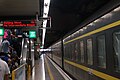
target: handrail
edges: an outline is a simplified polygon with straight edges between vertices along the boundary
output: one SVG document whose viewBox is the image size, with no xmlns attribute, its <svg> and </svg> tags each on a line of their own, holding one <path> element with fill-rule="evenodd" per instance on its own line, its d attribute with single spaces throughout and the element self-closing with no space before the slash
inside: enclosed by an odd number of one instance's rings
<svg viewBox="0 0 120 80">
<path fill-rule="evenodd" d="M 22 65 L 21 65 L 17 68 L 12 71 L 16 71 L 20 68 L 26 65 L 26 63 Z"/>
<path fill-rule="evenodd" d="M 26 65 L 26 63 L 20 66 L 14 70 L 12 72 L 12 80 L 15 80 L 15 77 L 16 73 L 15 72 Z"/>
</svg>

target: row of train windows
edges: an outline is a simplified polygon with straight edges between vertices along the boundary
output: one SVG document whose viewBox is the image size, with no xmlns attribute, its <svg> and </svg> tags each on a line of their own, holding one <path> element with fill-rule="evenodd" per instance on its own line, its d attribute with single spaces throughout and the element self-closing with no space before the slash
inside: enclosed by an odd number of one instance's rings
<svg viewBox="0 0 120 80">
<path fill-rule="evenodd" d="M 104 68 L 106 68 L 106 41 L 105 43 L 106 39 L 105 41 L 105 35 L 101 35 L 97 37 L 97 50 L 98 62 L 98 66 Z M 120 71 L 120 31 L 118 32 L 114 32 L 113 35 L 113 46 L 114 52 L 115 58 L 114 56 L 115 64 L 114 65 L 116 70 L 119 71 Z M 89 65 L 93 65 L 93 42 L 91 38 L 87 39 L 87 51 L 86 49 L 87 53 L 87 62 Z M 85 61 L 85 56 L 84 58 L 85 54 L 85 50 L 84 52 L 85 48 L 84 41 L 80 41 L 80 43 L 79 48 L 80 46 L 79 50 L 80 48 L 79 52 L 80 50 L 80 57 L 75 57 L 78 58 L 79 58 L 81 63 L 84 63 Z M 78 46 L 75 45 L 74 47 L 76 47 L 73 49 L 77 49 L 78 47 Z M 67 53 L 72 52 L 70 51 L 68 52 L 67 50 Z M 75 55 L 78 56 L 78 55 L 79 54 Z"/>
</svg>

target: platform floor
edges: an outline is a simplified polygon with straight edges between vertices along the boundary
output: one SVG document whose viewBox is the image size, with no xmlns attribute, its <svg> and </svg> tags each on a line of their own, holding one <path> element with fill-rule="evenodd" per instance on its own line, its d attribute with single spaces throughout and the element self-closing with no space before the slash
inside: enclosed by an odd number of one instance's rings
<svg viewBox="0 0 120 80">
<path fill-rule="evenodd" d="M 57 65 L 48 57 L 44 55 L 41 55 L 41 58 L 35 61 L 35 69 L 34 67 L 35 71 L 35 72 L 33 80 L 72 80 L 61 68 Z"/>
</svg>

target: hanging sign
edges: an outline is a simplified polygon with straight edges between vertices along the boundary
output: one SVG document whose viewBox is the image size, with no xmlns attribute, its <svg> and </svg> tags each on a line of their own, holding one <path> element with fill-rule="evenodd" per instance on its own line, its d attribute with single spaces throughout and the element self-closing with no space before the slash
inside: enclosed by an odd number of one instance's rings
<svg viewBox="0 0 120 80">
<path fill-rule="evenodd" d="M 3 36 L 4 34 L 4 28 L 0 28 L 0 36 Z"/>
<path fill-rule="evenodd" d="M 29 21 L 25 20 L 27 21 L 3 21 L 3 27 L 11 28 L 18 27 L 32 27 L 36 26 L 35 21 Z"/>
<path fill-rule="evenodd" d="M 36 31 L 32 30 L 33 31 L 29 31 L 29 38 L 36 38 Z"/>
</svg>

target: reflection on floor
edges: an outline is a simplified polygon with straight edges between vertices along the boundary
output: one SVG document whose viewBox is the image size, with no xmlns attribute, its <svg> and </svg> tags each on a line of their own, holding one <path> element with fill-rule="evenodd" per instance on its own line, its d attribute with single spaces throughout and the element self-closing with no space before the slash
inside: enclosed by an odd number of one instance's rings
<svg viewBox="0 0 120 80">
<path fill-rule="evenodd" d="M 33 80 L 73 80 L 69 77 L 68 77 L 67 73 L 66 75 L 64 71 L 63 73 L 63 70 L 56 65 L 50 58 L 46 57 L 46 55 L 41 55 L 41 58 L 35 61 L 35 79 Z M 67 74 L 67 78 L 66 76 Z"/>
</svg>

